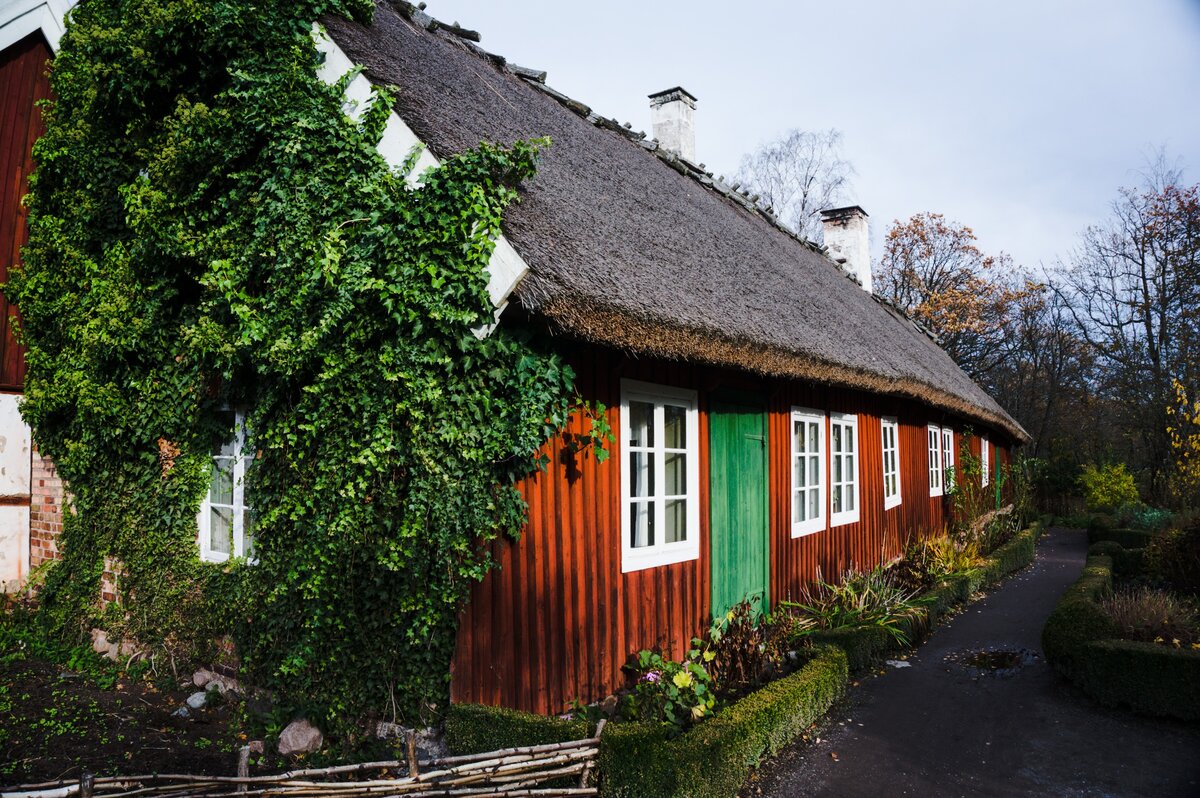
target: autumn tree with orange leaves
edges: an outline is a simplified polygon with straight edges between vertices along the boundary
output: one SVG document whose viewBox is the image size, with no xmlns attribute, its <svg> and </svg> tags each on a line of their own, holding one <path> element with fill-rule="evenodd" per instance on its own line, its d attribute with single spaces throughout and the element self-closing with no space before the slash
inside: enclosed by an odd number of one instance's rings
<svg viewBox="0 0 1200 798">
<path fill-rule="evenodd" d="M 886 234 L 884 251 L 874 280 L 879 294 L 895 304 L 938 337 L 944 349 L 973 378 L 982 382 L 1011 355 L 1009 329 L 1022 303 L 1036 300 L 1043 287 L 1018 276 L 1008 254 L 988 255 L 981 251 L 971 228 L 946 219 L 942 214 L 926 212 L 915 215 L 905 222 L 895 221 Z"/>
</svg>

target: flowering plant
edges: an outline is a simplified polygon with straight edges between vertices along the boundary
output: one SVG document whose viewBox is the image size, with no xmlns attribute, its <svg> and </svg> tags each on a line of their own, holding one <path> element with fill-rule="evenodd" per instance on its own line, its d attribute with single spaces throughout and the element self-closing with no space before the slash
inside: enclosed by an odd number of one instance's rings
<svg viewBox="0 0 1200 798">
<path fill-rule="evenodd" d="M 642 650 L 624 667 L 631 681 L 631 690 L 625 697 L 621 712 L 627 719 L 669 723 L 680 730 L 712 714 L 716 701 L 711 677 L 706 667 L 715 656 L 698 638 L 691 641 L 691 646 L 681 663 L 671 660 L 654 651 Z"/>
</svg>

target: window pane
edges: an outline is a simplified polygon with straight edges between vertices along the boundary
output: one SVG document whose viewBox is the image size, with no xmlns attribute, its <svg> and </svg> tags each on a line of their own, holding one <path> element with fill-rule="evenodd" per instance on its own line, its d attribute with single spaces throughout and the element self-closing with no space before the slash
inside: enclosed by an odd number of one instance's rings
<svg viewBox="0 0 1200 798">
<path fill-rule="evenodd" d="M 808 458 L 808 472 L 811 477 L 812 483 L 814 486 L 819 485 L 820 478 L 819 463 L 817 455 L 813 455 Z"/>
<path fill-rule="evenodd" d="M 805 487 L 808 485 L 807 481 L 805 458 L 801 457 L 796 459 L 794 463 L 795 477 L 795 485 L 798 487 Z"/>
<path fill-rule="evenodd" d="M 679 449 L 686 448 L 686 408 L 674 405 L 664 405 L 664 447 Z"/>
<path fill-rule="evenodd" d="M 813 452 L 819 452 L 819 435 L 820 431 L 819 426 L 816 422 L 810 422 L 808 426 L 809 430 L 809 444 L 808 451 Z"/>
<path fill-rule="evenodd" d="M 665 538 L 667 544 L 687 540 L 687 523 L 686 498 L 666 501 Z"/>
<path fill-rule="evenodd" d="M 853 511 L 855 508 L 855 493 L 852 487 L 848 486 L 847 487 L 844 494 L 845 511 Z"/>
<path fill-rule="evenodd" d="M 802 490 L 796 490 L 792 492 L 792 522 L 795 523 L 806 520 L 805 495 L 806 491 Z"/>
<path fill-rule="evenodd" d="M 665 457 L 665 476 L 666 480 L 665 495 L 687 495 L 686 464 L 687 455 L 683 453 L 667 453 Z"/>
<path fill-rule="evenodd" d="M 631 547 L 638 548 L 654 545 L 654 532 L 653 505 L 648 502 L 630 502 L 630 517 Z"/>
<path fill-rule="evenodd" d="M 854 437 L 855 427 L 846 424 L 845 431 L 845 451 L 850 452 L 854 451 L 855 444 L 854 443 Z"/>
<path fill-rule="evenodd" d="M 227 554 L 231 553 L 233 509 L 212 507 L 210 511 L 210 535 L 209 548 L 213 551 Z"/>
<path fill-rule="evenodd" d="M 816 518 L 820 516 L 819 495 L 819 490 L 815 488 L 808 491 L 809 495 L 809 518 Z"/>
<path fill-rule="evenodd" d="M 653 467 L 653 455 L 643 452 L 629 452 L 630 497 L 647 497 L 653 495 L 654 476 Z"/>
<path fill-rule="evenodd" d="M 838 513 L 842 511 L 842 487 L 838 485 L 833 486 L 832 499 L 832 513 Z"/>
<path fill-rule="evenodd" d="M 209 497 L 210 503 L 231 505 L 233 501 L 233 488 L 234 482 L 233 473 L 235 461 L 231 458 L 214 458 Z"/>
<path fill-rule="evenodd" d="M 833 459 L 833 481 L 835 484 L 843 481 L 843 456 L 834 454 Z"/>
<path fill-rule="evenodd" d="M 834 424 L 831 429 L 831 435 L 832 439 L 831 444 L 831 450 L 835 453 L 843 451 L 842 446 L 842 427 L 838 424 Z"/>
<path fill-rule="evenodd" d="M 806 451 L 805 428 L 805 422 L 798 420 L 793 420 L 793 453 L 802 453 Z"/>
<path fill-rule="evenodd" d="M 631 401 L 629 405 L 629 442 L 630 446 L 649 447 L 654 445 L 653 434 L 653 417 L 654 406 L 650 403 Z"/>
</svg>

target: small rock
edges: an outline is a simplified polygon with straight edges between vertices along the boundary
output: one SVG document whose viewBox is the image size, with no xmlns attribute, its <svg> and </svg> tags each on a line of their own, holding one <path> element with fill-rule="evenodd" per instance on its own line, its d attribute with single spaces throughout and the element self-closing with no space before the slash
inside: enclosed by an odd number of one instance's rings
<svg viewBox="0 0 1200 798">
<path fill-rule="evenodd" d="M 278 747 L 279 754 L 287 755 L 316 752 L 323 745 L 323 734 L 306 719 L 300 719 L 292 722 L 281 732 Z"/>
<path fill-rule="evenodd" d="M 206 704 L 208 700 L 207 692 L 201 691 L 191 694 L 186 701 L 187 706 L 192 709 L 197 710 L 203 708 Z"/>
<path fill-rule="evenodd" d="M 190 718 L 191 714 L 190 709 L 186 706 L 182 706 L 177 709 L 171 713 L 171 717 L 176 717 L 184 719 Z"/>
<path fill-rule="evenodd" d="M 893 668 L 907 668 L 911 667 L 911 663 L 901 660 L 893 660 L 889 659 L 891 660 L 886 660 L 885 664 Z"/>
<path fill-rule="evenodd" d="M 196 671 L 193 675 L 192 679 L 193 683 L 196 687 L 205 688 L 211 682 L 218 677 L 217 674 L 210 670 L 202 668 Z"/>
</svg>

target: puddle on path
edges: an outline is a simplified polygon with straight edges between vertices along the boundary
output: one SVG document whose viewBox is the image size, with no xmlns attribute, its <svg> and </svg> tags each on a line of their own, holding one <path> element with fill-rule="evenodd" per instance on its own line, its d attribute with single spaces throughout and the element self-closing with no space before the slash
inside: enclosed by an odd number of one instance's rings
<svg viewBox="0 0 1200 798">
<path fill-rule="evenodd" d="M 973 673 L 976 678 L 987 676 L 1005 678 L 1013 676 L 1024 667 L 1036 663 L 1040 658 L 1039 653 L 1026 649 L 1009 649 L 987 648 L 989 649 L 955 652 L 947 655 L 944 660 Z"/>
</svg>

